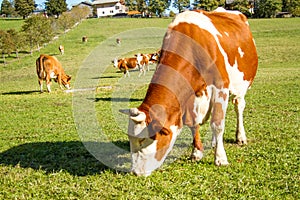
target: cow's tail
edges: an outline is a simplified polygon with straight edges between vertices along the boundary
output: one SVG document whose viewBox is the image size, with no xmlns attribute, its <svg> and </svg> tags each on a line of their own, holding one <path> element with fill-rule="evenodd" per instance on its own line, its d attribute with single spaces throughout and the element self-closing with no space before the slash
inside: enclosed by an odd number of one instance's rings
<svg viewBox="0 0 300 200">
<path fill-rule="evenodd" d="M 40 55 L 40 56 L 36 61 L 36 67 L 37 73 L 40 79 L 45 79 L 45 76 L 44 65 L 43 61 L 45 57 L 44 55 Z"/>
</svg>

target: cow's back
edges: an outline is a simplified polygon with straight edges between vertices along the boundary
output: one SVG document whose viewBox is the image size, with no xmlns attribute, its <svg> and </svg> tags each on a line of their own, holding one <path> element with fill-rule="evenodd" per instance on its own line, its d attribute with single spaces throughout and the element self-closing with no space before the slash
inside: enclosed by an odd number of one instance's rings
<svg viewBox="0 0 300 200">
<path fill-rule="evenodd" d="M 241 89 L 243 93 L 251 85 L 257 70 L 257 55 L 255 46 L 246 17 L 238 12 L 216 12 L 194 11 L 187 11 L 178 15 L 170 25 L 164 39 L 161 58 L 161 64 L 170 66 L 181 73 L 193 85 L 192 81 L 196 78 L 201 79 L 203 77 L 207 85 L 213 85 L 219 88 L 223 87 L 228 88 L 234 93 L 239 93 Z M 184 74 L 183 71 L 190 71 L 190 70 L 199 72 L 191 75 Z M 183 65 L 179 65 L 174 62 L 180 62 L 190 63 Z"/>
</svg>

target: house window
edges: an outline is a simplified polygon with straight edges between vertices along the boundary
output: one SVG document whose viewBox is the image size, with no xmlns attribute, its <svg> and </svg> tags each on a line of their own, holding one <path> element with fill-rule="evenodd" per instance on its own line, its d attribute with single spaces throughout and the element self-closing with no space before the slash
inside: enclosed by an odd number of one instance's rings
<svg viewBox="0 0 300 200">
<path fill-rule="evenodd" d="M 104 15 L 105 13 L 103 10 L 102 14 Z"/>
<path fill-rule="evenodd" d="M 120 8 L 120 6 L 115 6 L 115 10 L 119 10 Z"/>
<path fill-rule="evenodd" d="M 114 11 L 112 10 L 110 10 L 110 13 L 114 13 Z"/>
</svg>

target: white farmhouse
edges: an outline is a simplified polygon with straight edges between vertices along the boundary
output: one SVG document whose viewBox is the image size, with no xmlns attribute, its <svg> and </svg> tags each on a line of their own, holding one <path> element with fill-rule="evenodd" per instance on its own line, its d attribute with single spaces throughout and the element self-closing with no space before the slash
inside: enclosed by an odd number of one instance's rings
<svg viewBox="0 0 300 200">
<path fill-rule="evenodd" d="M 93 3 L 94 7 L 95 5 L 97 17 L 101 17 L 119 15 L 126 15 L 128 10 L 127 10 L 126 6 L 121 4 L 120 1 L 121 0 L 95 0 Z"/>
</svg>

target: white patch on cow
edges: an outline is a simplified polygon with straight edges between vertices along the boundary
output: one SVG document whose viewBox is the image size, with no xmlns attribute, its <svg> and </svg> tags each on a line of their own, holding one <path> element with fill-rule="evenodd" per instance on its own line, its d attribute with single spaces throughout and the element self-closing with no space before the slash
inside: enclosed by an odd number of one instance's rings
<svg viewBox="0 0 300 200">
<path fill-rule="evenodd" d="M 197 125 L 198 124 L 203 124 L 205 122 L 208 112 L 210 105 L 210 101 L 211 87 L 207 87 L 208 97 L 203 90 L 202 96 L 198 97 L 195 98 L 194 103 L 194 107 L 193 112 L 195 113 L 196 117 L 195 121 Z"/>
<path fill-rule="evenodd" d="M 53 79 L 57 78 L 56 74 L 53 72 L 50 73 L 50 78 Z"/>
<path fill-rule="evenodd" d="M 252 40 L 255 46 L 256 46 L 256 43 L 254 38 L 252 38 Z"/>
<path fill-rule="evenodd" d="M 195 149 L 194 147 L 193 152 L 191 156 L 192 159 L 196 161 L 198 161 L 202 159 L 203 157 L 203 152 L 199 150 L 196 148 Z"/>
<path fill-rule="evenodd" d="M 241 58 L 243 58 L 243 57 L 245 53 L 242 51 L 241 47 L 239 47 L 238 50 L 239 53 Z"/>
<path fill-rule="evenodd" d="M 216 12 L 226 12 L 226 11 L 223 7 L 219 7 L 214 10 Z"/>
<path fill-rule="evenodd" d="M 226 67 L 230 82 L 229 87 L 230 92 L 235 95 L 238 96 L 245 96 L 247 90 L 251 82 L 244 80 L 244 73 L 240 71 L 239 71 L 237 62 L 235 59 L 235 62 L 233 66 L 229 66 L 231 65 L 228 63 L 226 63 Z"/>
<path fill-rule="evenodd" d="M 234 10 L 227 10 L 222 7 L 219 7 L 215 9 L 214 12 L 224 12 L 238 15 L 242 13 L 241 12 Z"/>
<path fill-rule="evenodd" d="M 117 69 L 118 65 L 118 60 L 119 59 L 115 58 L 113 64 L 114 62 L 114 67 L 116 67 Z"/>
<path fill-rule="evenodd" d="M 178 126 L 171 126 L 170 128 L 173 134 L 172 135 L 172 139 L 171 139 L 169 147 L 166 152 L 162 159 L 158 161 L 156 158 L 157 150 L 157 140 L 153 140 L 152 139 L 148 138 L 145 139 L 147 144 L 147 146 L 143 146 L 140 150 L 131 153 L 132 161 L 132 171 L 137 175 L 149 176 L 152 172 L 153 171 L 161 166 L 166 158 L 168 154 L 172 149 L 176 140 L 178 134 L 180 133 L 181 129 L 178 129 Z M 136 139 L 132 138 L 131 139 L 131 145 L 134 145 L 133 144 Z M 152 140 L 151 142 L 148 140 Z"/>
<path fill-rule="evenodd" d="M 51 92 L 51 88 L 50 85 L 52 84 L 47 84 L 47 89 L 49 93 Z"/>
<path fill-rule="evenodd" d="M 66 84 L 65 87 L 69 90 L 70 89 L 70 85 L 68 84 Z"/>
<path fill-rule="evenodd" d="M 210 18 L 203 14 L 203 12 L 187 11 L 186 12 L 180 13 L 170 25 L 169 28 L 176 26 L 180 23 L 184 23 L 183 22 L 197 25 L 198 26 L 202 29 L 206 30 L 211 33 L 214 37 L 217 37 L 217 35 L 222 36 L 212 23 Z"/>
</svg>

